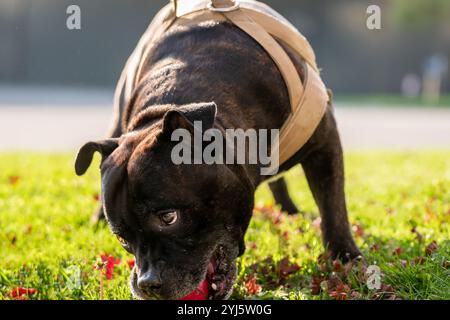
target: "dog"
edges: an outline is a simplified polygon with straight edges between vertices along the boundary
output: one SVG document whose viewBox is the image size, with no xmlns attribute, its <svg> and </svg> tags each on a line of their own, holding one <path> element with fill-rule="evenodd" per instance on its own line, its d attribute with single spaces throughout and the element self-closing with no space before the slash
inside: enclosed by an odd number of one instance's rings
<svg viewBox="0 0 450 320">
<path fill-rule="evenodd" d="M 102 207 L 97 216 L 105 215 L 108 224 L 124 248 L 136 257 L 136 264 L 130 278 L 132 293 L 139 299 L 178 299 L 194 291 L 205 278 L 214 284 L 214 290 L 209 290 L 209 299 L 226 299 L 231 294 L 236 275 L 236 259 L 245 252 L 244 237 L 252 215 L 256 187 L 269 178 L 260 174 L 258 165 L 175 165 L 171 160 L 171 152 L 175 144 L 171 139 L 172 132 L 180 128 L 192 131 L 194 121 L 201 121 L 204 128 L 280 129 L 289 116 L 290 102 L 285 83 L 277 67 L 267 52 L 245 33 L 229 22 L 210 22 L 172 30 L 159 37 L 152 48 L 141 61 L 142 71 L 129 103 L 123 106 L 116 106 L 113 126 L 108 139 L 86 143 L 78 153 L 75 167 L 78 175 L 85 174 L 96 151 L 101 154 Z M 283 173 L 298 164 L 302 165 L 311 190 L 320 212 L 324 246 L 333 258 L 352 259 L 362 256 L 352 237 L 348 220 L 344 188 L 344 172 L 343 153 L 331 103 L 311 139 L 279 169 Z M 269 184 L 277 204 L 290 215 L 299 211 L 291 199 L 284 178 L 278 178 Z M 287 46 L 283 46 L 295 65 L 302 79 L 305 79 L 305 62 Z"/>
</svg>

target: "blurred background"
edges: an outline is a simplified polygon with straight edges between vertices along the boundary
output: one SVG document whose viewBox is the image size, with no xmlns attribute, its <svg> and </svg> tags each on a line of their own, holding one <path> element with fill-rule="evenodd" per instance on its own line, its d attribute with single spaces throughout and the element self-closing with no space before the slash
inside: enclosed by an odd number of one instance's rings
<svg viewBox="0 0 450 320">
<path fill-rule="evenodd" d="M 337 114 L 345 145 L 350 148 L 450 148 L 450 81 L 448 61 L 450 57 L 450 0 L 397 0 L 393 1 L 345 0 L 267 0 L 266 2 L 285 16 L 309 39 L 315 50 L 325 83 L 334 91 L 337 103 Z M 108 126 L 114 87 L 127 58 L 154 15 L 168 0 L 0 0 L 0 150 L 33 149 L 44 150 L 71 150 L 86 140 L 103 137 Z M 66 10 L 71 4 L 81 7 L 81 30 L 68 30 L 66 23 L 68 16 Z M 369 5 L 378 5 L 381 9 L 381 30 L 370 30 L 367 26 Z"/>
</svg>

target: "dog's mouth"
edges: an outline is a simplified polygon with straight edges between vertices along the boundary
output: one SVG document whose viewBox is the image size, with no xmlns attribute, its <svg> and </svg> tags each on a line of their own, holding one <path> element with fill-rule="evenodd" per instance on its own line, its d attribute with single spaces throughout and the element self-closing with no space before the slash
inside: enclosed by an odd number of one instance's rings
<svg viewBox="0 0 450 320">
<path fill-rule="evenodd" d="M 202 279 L 196 289 L 181 299 L 188 300 L 223 300 L 228 298 L 232 294 L 234 282 L 236 278 L 236 260 L 232 254 L 233 250 L 230 250 L 223 246 L 219 245 L 211 256 L 206 270 L 204 279 Z M 155 293 L 144 292 L 137 287 L 137 279 L 136 268 L 134 268 L 131 274 L 130 282 L 133 295 L 138 299 L 151 300 L 164 298 Z M 181 298 L 177 293 L 173 295 L 170 299 Z M 181 292 L 185 290 L 180 290 Z"/>
<path fill-rule="evenodd" d="M 236 275 L 236 264 L 234 259 L 226 257 L 232 257 L 228 252 L 227 254 L 225 247 L 220 245 L 213 254 L 209 262 L 206 274 L 206 279 L 208 286 L 208 293 L 207 298 L 210 300 L 220 300 L 227 299 L 231 295 Z"/>
</svg>

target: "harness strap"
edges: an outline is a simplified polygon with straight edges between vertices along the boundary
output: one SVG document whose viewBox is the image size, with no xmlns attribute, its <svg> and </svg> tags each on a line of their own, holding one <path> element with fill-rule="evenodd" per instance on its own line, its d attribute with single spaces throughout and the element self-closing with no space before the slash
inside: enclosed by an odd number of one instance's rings
<svg viewBox="0 0 450 320">
<path fill-rule="evenodd" d="M 231 11 L 223 14 L 234 24 L 248 34 L 255 40 L 265 49 L 277 66 L 285 81 L 286 86 L 288 90 L 291 104 L 292 112 L 299 106 L 301 98 L 303 95 L 303 85 L 299 75 L 292 61 L 286 52 L 272 36 L 268 33 L 257 23 L 245 14 L 238 11 Z"/>
</svg>

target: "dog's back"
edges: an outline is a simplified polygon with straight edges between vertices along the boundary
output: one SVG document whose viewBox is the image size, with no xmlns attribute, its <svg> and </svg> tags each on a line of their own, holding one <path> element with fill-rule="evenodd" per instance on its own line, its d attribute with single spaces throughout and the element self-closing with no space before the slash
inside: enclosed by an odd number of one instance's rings
<svg viewBox="0 0 450 320">
<path fill-rule="evenodd" d="M 228 22 L 209 21 L 200 25 L 185 27 L 174 27 L 157 40 L 153 39 L 153 48 L 141 57 L 139 77 L 133 81 L 136 85 L 129 100 L 118 99 L 116 103 L 121 115 L 120 134 L 124 133 L 127 126 L 137 112 L 149 106 L 170 104 L 179 105 L 202 101 L 215 101 L 219 107 L 219 119 L 221 113 L 227 113 L 224 127 L 255 128 L 272 128 L 281 127 L 289 114 L 290 102 L 285 83 L 276 65 L 264 49 L 247 34 Z M 295 63 L 303 78 L 302 60 L 285 47 Z M 119 84 L 119 93 L 127 88 L 123 84 Z M 271 119 L 268 123 L 262 119 Z"/>
</svg>

